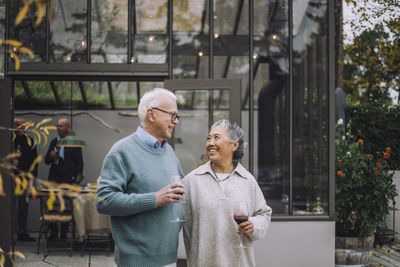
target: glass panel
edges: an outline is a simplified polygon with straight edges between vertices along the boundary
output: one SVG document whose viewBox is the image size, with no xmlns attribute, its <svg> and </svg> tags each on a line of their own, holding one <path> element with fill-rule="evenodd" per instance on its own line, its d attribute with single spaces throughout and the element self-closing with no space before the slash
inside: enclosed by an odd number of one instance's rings
<svg viewBox="0 0 400 267">
<path fill-rule="evenodd" d="M 288 133 L 289 112 L 288 99 L 289 79 L 288 64 L 289 60 L 288 23 L 288 1 L 268 1 L 254 0 L 254 27 L 255 31 L 254 42 L 254 97 L 255 106 L 259 109 L 255 113 L 255 134 L 254 151 L 256 151 L 255 160 L 258 164 L 255 170 L 261 187 L 268 204 L 273 208 L 275 214 L 289 214 L 289 169 L 288 162 L 289 154 Z M 243 97 L 248 108 L 248 92 Z"/>
<path fill-rule="evenodd" d="M 109 92 L 109 86 L 108 82 L 104 82 L 103 81 L 99 82 L 83 82 L 87 99 L 87 102 L 90 107 L 105 107 L 110 108 L 111 106 Z"/>
<path fill-rule="evenodd" d="M 28 54 L 23 53 L 19 53 L 16 51 L 22 63 L 23 62 L 38 62 L 46 60 L 46 17 L 43 17 L 39 25 L 35 25 L 37 17 L 36 4 L 33 0 L 30 4 L 30 10 L 22 21 L 19 25 L 15 26 L 15 19 L 17 15 L 23 6 L 25 1 L 19 0 L 14 1 L 10 1 L 9 30 L 9 39 L 13 39 L 22 42 L 22 46 L 30 49 L 34 52 L 34 57 L 30 58 Z M 46 2 L 41 2 L 44 6 L 42 7 L 46 9 Z"/>
<path fill-rule="evenodd" d="M 179 112 L 181 117 L 180 122 L 175 129 L 175 151 L 181 163 L 184 173 L 188 173 L 206 161 L 207 157 L 206 158 L 205 142 L 209 131 L 208 126 L 208 108 L 209 90 L 178 90 L 174 92 L 180 100 L 180 105 L 187 107 L 191 106 L 194 108 L 188 108 L 184 109 L 179 106 Z M 185 127 L 185 125 L 190 125 L 190 127 Z"/>
<path fill-rule="evenodd" d="M 151 1 L 137 0 L 134 6 L 136 17 L 133 27 L 134 38 L 133 43 L 133 49 L 134 53 L 130 63 L 145 63 L 162 64 L 166 63 L 167 56 L 168 40 L 166 36 L 167 32 L 168 0 L 157 0 Z"/>
<path fill-rule="evenodd" d="M 14 85 L 14 101 L 15 109 L 23 109 L 29 107 L 29 100 L 20 81 L 16 81 Z"/>
<path fill-rule="evenodd" d="M 134 108 L 138 106 L 138 102 L 137 93 L 139 89 L 140 91 L 140 84 L 136 82 L 111 82 L 113 90 L 113 94 L 116 108 Z"/>
<path fill-rule="evenodd" d="M 92 0 L 92 19 L 91 24 L 92 36 L 91 61 L 95 63 L 99 62 L 102 63 L 126 63 L 128 50 L 127 46 L 128 38 L 128 1 L 124 0 L 116 0 L 112 1 L 100 0 Z"/>
<path fill-rule="evenodd" d="M 208 52 L 209 48 L 208 31 L 208 1 L 202 0 L 188 0 L 184 1 L 174 1 L 174 14 L 173 21 L 174 33 L 173 64 L 174 68 L 173 71 L 174 79 L 187 79 L 208 78 Z"/>
<path fill-rule="evenodd" d="M 310 1 L 294 1 L 293 9 L 299 11 L 294 15 L 293 44 L 294 54 L 293 65 L 293 161 L 293 198 L 294 214 L 327 214 L 328 210 L 328 115 L 328 81 L 326 73 L 328 72 L 327 65 L 327 4 L 326 0 L 320 0 L 318 5 L 313 0 L 313 6 Z"/>
<path fill-rule="evenodd" d="M 50 51 L 50 61 L 56 63 L 82 62 L 86 62 L 86 52 L 87 46 L 86 42 L 87 28 L 86 24 L 87 18 L 87 10 L 86 1 L 77 0 L 59 1 L 52 0 L 51 5 L 53 14 L 52 16 L 50 28 L 51 32 Z"/>
</svg>

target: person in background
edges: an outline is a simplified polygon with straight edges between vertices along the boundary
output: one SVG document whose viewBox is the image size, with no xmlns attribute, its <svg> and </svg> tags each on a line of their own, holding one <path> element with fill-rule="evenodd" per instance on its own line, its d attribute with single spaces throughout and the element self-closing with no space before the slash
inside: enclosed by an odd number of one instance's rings
<svg viewBox="0 0 400 267">
<path fill-rule="evenodd" d="M 17 168 L 14 174 L 18 175 L 22 171 L 28 173 L 32 164 L 38 155 L 36 146 L 33 146 L 34 142 L 32 138 L 24 133 L 25 127 L 23 124 L 26 122 L 24 118 L 15 118 L 14 123 L 14 128 L 19 130 L 15 130 L 15 139 L 13 140 L 14 152 L 21 153 L 19 157 L 14 159 L 13 164 Z M 27 223 L 29 203 L 29 198 L 26 194 L 26 191 L 21 195 L 17 196 L 17 237 L 18 241 L 35 241 L 35 239 L 29 236 L 27 229 Z M 37 164 L 31 173 L 35 177 L 37 177 L 38 171 Z M 30 140 L 28 143 L 28 139 Z"/>
<path fill-rule="evenodd" d="M 70 124 L 68 118 L 60 118 L 57 123 L 57 128 L 58 136 L 53 139 L 50 144 L 45 157 L 45 163 L 50 166 L 48 177 L 48 180 L 58 183 L 79 184 L 83 178 L 83 162 L 82 149 L 79 147 L 57 147 L 58 141 L 67 136 L 70 130 Z M 50 240 L 58 239 L 58 226 L 55 222 L 49 225 L 51 233 L 49 239 Z M 66 239 L 66 234 L 68 230 L 68 223 L 61 224 L 60 239 Z"/>
<path fill-rule="evenodd" d="M 135 132 L 114 144 L 106 156 L 104 160 L 96 192 L 96 205 L 98 212 L 110 215 L 113 235 L 115 242 L 114 260 L 118 267 L 176 266 L 178 242 L 178 236 L 180 229 L 180 223 L 170 222 L 176 215 L 173 203 L 178 203 L 184 193 L 183 186 L 175 182 L 173 177 L 178 177 L 178 181 L 184 176 L 179 161 L 167 140 L 171 138 L 174 129 L 179 122 L 178 111 L 175 94 L 163 88 L 156 88 L 144 94 L 139 103 L 138 110 L 140 125 Z M 180 215 L 183 210 L 179 209 Z"/>
<path fill-rule="evenodd" d="M 272 210 L 266 203 L 262 192 L 255 178 L 239 162 L 243 155 L 244 143 L 244 134 L 242 129 L 235 123 L 225 120 L 220 120 L 213 124 L 207 137 L 206 146 L 209 161 L 191 172 L 183 180 L 185 192 L 183 203 L 183 216 L 188 219 L 183 223 L 183 232 L 188 266 L 244 266 L 249 267 L 255 265 L 253 241 L 264 237 L 270 224 Z M 245 207 L 243 214 L 237 214 L 234 210 L 238 203 Z M 239 235 L 242 235 L 243 244 L 249 248 L 239 248 Z M 245 215 L 240 220 L 234 215 Z"/>
</svg>

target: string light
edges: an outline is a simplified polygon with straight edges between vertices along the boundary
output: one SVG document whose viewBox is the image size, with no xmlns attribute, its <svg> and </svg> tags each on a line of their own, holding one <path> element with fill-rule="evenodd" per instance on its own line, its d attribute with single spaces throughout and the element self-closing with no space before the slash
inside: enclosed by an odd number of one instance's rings
<svg viewBox="0 0 400 267">
<path fill-rule="evenodd" d="M 214 34 L 214 39 L 217 39 L 219 36 L 219 34 L 217 33 Z"/>
<path fill-rule="evenodd" d="M 198 54 L 198 56 L 202 57 L 203 56 L 203 52 L 201 50 Z"/>
</svg>

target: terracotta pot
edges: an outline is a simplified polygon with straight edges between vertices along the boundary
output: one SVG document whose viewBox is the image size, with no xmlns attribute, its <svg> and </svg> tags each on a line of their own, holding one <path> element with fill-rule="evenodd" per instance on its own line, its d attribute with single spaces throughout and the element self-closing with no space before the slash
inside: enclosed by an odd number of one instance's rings
<svg viewBox="0 0 400 267">
<path fill-rule="evenodd" d="M 374 236 L 368 237 L 335 237 L 335 267 L 346 266 L 363 266 L 371 262 L 374 240 Z"/>
</svg>

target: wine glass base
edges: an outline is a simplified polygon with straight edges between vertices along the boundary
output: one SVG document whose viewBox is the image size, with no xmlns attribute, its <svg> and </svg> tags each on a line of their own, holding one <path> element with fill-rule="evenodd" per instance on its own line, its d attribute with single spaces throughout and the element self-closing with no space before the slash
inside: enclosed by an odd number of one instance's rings
<svg viewBox="0 0 400 267">
<path fill-rule="evenodd" d="M 243 249 L 247 249 L 251 247 L 243 245 L 239 245 L 237 246 L 233 246 L 233 248 Z"/>
</svg>

